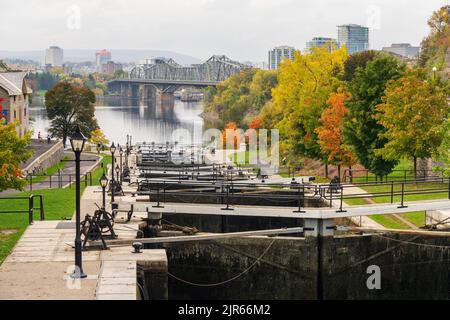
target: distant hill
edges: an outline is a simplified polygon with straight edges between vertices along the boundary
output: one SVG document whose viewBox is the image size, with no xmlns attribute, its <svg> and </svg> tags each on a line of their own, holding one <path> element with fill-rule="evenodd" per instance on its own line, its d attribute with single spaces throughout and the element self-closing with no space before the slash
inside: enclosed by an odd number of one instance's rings
<svg viewBox="0 0 450 320">
<path fill-rule="evenodd" d="M 162 50 L 140 50 L 118 49 L 111 49 L 112 59 L 117 62 L 129 63 L 130 62 L 135 62 L 141 59 L 155 57 L 162 57 L 171 58 L 180 64 L 187 65 L 204 62 L 199 59 L 191 56 L 174 52 Z M 44 50 L 35 51 L 0 51 L 0 59 L 15 59 L 32 60 L 42 62 L 44 57 Z M 64 61 L 73 62 L 95 61 L 95 52 L 99 50 L 68 49 L 64 49 Z"/>
</svg>

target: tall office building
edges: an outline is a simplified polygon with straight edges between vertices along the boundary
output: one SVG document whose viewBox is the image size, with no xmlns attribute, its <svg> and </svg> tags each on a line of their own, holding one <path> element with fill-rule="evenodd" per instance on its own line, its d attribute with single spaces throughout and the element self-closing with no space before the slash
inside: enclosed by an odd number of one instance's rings
<svg viewBox="0 0 450 320">
<path fill-rule="evenodd" d="M 398 44 L 393 44 L 389 47 L 383 47 L 382 50 L 388 52 L 394 53 L 410 59 L 416 58 L 419 55 L 420 47 L 415 47 L 408 43 L 400 43 Z"/>
<path fill-rule="evenodd" d="M 46 48 L 45 57 L 45 65 L 50 66 L 62 66 L 63 64 L 63 49 L 56 46 L 52 46 L 47 49 Z"/>
<path fill-rule="evenodd" d="M 270 70 L 274 70 L 279 68 L 280 64 L 284 59 L 288 59 L 293 60 L 294 56 L 295 48 L 287 46 L 280 46 L 274 48 L 268 52 L 268 58 L 269 68 Z"/>
<path fill-rule="evenodd" d="M 306 48 L 309 52 L 312 48 L 326 47 L 330 52 L 335 49 L 339 47 L 336 39 L 325 37 L 314 37 L 312 40 L 307 42 L 306 44 Z"/>
<path fill-rule="evenodd" d="M 338 42 L 340 47 L 345 45 L 349 54 L 354 54 L 352 53 L 364 51 L 369 49 L 369 28 L 354 24 L 349 24 L 347 25 L 342 25 L 338 26 Z"/>
<path fill-rule="evenodd" d="M 104 49 L 97 52 L 96 53 L 96 65 L 99 69 L 103 66 L 102 65 L 106 64 L 111 61 L 111 52 Z"/>
</svg>

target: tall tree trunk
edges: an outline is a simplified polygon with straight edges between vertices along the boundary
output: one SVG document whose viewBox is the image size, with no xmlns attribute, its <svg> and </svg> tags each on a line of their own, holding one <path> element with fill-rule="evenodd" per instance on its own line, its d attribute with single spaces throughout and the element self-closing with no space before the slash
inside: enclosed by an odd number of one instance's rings
<svg viewBox="0 0 450 320">
<path fill-rule="evenodd" d="M 325 177 L 328 178 L 329 178 L 328 171 L 328 163 L 325 163 Z"/>
<path fill-rule="evenodd" d="M 413 158 L 414 166 L 414 180 L 417 180 L 417 157 L 415 157 Z"/>
<path fill-rule="evenodd" d="M 339 163 L 337 167 L 338 169 L 338 176 L 340 183 L 341 181 L 341 166 Z"/>
</svg>

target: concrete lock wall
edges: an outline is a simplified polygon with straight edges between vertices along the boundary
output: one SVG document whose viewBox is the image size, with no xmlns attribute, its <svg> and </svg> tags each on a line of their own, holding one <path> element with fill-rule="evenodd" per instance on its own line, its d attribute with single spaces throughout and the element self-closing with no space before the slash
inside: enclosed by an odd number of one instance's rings
<svg viewBox="0 0 450 320">
<path fill-rule="evenodd" d="M 203 287 L 183 283 L 169 276 L 169 299 L 317 299 L 319 289 L 323 292 L 323 299 L 448 299 L 450 290 L 449 266 L 449 251 L 435 246 L 450 246 L 450 240 L 446 238 L 388 235 L 398 241 L 392 241 L 376 235 L 358 236 L 322 237 L 321 266 L 322 285 L 318 281 L 318 242 L 316 237 L 300 238 L 276 238 L 259 237 L 221 240 L 204 242 L 167 244 L 162 246 L 167 250 L 170 273 L 180 278 L 194 283 L 205 284 L 219 283 L 237 276 L 251 266 L 260 255 L 274 242 L 262 259 L 250 270 L 231 282 L 219 286 Z M 380 267 L 380 281 L 381 289 L 368 290 L 367 281 L 373 274 L 367 272 L 368 267 L 374 265 Z M 408 244 L 404 241 L 426 244 L 426 246 Z"/>
</svg>

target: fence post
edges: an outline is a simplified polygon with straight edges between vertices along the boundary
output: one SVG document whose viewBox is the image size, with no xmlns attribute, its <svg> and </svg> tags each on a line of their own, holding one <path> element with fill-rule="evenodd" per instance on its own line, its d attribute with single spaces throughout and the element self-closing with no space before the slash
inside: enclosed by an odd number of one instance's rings
<svg viewBox="0 0 450 320">
<path fill-rule="evenodd" d="M 404 205 L 404 183 L 402 183 L 401 199 L 401 205 L 397 207 L 400 208 L 406 208 L 408 207 Z"/>
<path fill-rule="evenodd" d="M 330 189 L 330 208 L 332 208 L 333 194 L 333 187 L 331 184 Z"/>
<path fill-rule="evenodd" d="M 32 183 L 33 185 L 32 174 L 29 174 L 30 181 L 29 184 L 29 190 L 32 191 L 33 190 Z"/>
<path fill-rule="evenodd" d="M 341 188 L 341 192 L 340 203 L 340 207 L 338 211 L 335 212 L 339 213 L 348 212 L 345 210 L 343 210 L 343 197 L 344 189 L 342 185 Z"/>
<path fill-rule="evenodd" d="M 42 195 L 38 196 L 40 197 L 40 220 L 43 221 L 45 220 L 45 214 L 43 201 L 43 197 Z"/>
<path fill-rule="evenodd" d="M 69 186 L 70 190 L 72 187 L 72 183 L 71 180 L 72 182 L 72 177 L 70 173 L 69 176 Z"/>
<path fill-rule="evenodd" d="M 301 200 L 300 186 L 299 185 L 297 189 L 298 191 L 298 210 L 294 211 L 294 213 L 304 213 L 307 211 L 301 210 L 301 202 L 302 198 Z M 303 190 L 303 202 L 304 200 L 304 185 L 302 186 Z"/>
<path fill-rule="evenodd" d="M 393 196 L 394 190 L 394 183 L 395 182 L 391 181 L 391 204 L 393 204 L 394 194 Z"/>
<path fill-rule="evenodd" d="M 62 170 L 58 169 L 58 188 L 61 189 L 62 187 L 61 175 L 61 171 Z"/>
<path fill-rule="evenodd" d="M 33 195 L 30 195 L 29 198 L 29 223 L 30 225 L 33 224 L 33 210 L 34 206 Z"/>
</svg>

